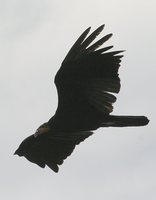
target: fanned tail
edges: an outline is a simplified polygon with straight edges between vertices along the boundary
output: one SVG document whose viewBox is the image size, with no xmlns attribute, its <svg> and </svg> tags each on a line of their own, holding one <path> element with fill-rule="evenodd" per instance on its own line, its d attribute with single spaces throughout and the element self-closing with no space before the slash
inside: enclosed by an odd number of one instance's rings
<svg viewBox="0 0 156 200">
<path fill-rule="evenodd" d="M 102 123 L 102 125 L 100 126 L 105 127 L 121 127 L 136 126 L 144 126 L 148 124 L 149 122 L 148 118 L 144 116 L 116 116 L 110 115 L 107 121 Z"/>
</svg>

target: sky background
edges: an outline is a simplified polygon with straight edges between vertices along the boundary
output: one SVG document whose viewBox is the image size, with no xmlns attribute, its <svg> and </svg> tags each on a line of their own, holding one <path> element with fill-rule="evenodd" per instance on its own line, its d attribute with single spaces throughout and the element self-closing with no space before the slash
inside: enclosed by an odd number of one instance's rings
<svg viewBox="0 0 156 200">
<path fill-rule="evenodd" d="M 0 156 L 1 160 L 0 179 L 0 199 L 7 200 L 29 200 L 33 199 L 42 200 L 44 199 L 49 200 L 53 199 L 58 200 L 93 200 L 97 199 L 116 200 L 156 200 L 156 145 L 155 122 L 156 111 L 155 107 L 156 97 L 155 91 L 156 81 L 156 68 L 155 64 L 156 42 L 156 11 L 156 0 L 108 0 L 110 1 L 100 0 L 93 1 L 85 0 L 78 1 L 70 0 L 59 1 L 55 0 L 0 0 L 0 67 L 1 71 L 0 76 L 0 117 L 1 123 Z M 115 105 L 113 114 L 147 115 L 151 121 L 149 125 L 145 127 L 133 128 L 106 128 L 100 129 L 91 137 L 77 147 L 72 155 L 62 165 L 58 174 L 56 174 L 47 167 L 43 169 L 29 162 L 25 159 L 12 155 L 24 138 L 34 133 L 38 126 L 49 119 L 54 113 L 57 106 L 57 98 L 56 89 L 53 81 L 55 74 L 60 67 L 61 63 L 69 49 L 77 38 L 87 27 L 92 26 L 92 31 L 103 23 L 107 24 L 101 36 L 108 33 L 113 33 L 113 37 L 107 44 L 114 44 L 115 50 L 126 49 L 120 70 L 120 74 L 122 87 Z"/>
</svg>

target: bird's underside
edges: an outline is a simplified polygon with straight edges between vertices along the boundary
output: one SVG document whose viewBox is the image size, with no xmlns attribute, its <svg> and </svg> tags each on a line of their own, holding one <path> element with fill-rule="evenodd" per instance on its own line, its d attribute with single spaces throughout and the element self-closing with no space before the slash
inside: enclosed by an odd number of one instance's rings
<svg viewBox="0 0 156 200">
<path fill-rule="evenodd" d="M 55 77 L 55 82 L 58 93 L 58 107 L 54 116 L 46 123 L 40 126 L 35 134 L 30 136 L 23 141 L 15 153 L 21 156 L 25 156 L 30 161 L 37 164 L 41 167 L 49 166 L 53 171 L 58 172 L 58 165 L 62 164 L 64 159 L 69 156 L 77 145 L 88 137 L 93 134 L 92 131 L 100 127 L 108 127 L 143 126 L 147 124 L 149 120 L 144 116 L 115 116 L 110 114 L 113 110 L 113 103 L 117 100 L 113 93 L 118 93 L 120 89 L 120 81 L 118 71 L 122 56 L 122 51 L 109 51 L 113 46 L 104 47 L 100 49 L 98 48 L 109 39 L 113 35 L 111 34 L 106 35 L 96 42 L 92 44 L 93 40 L 98 36 L 105 26 L 102 25 L 87 37 L 90 30 L 90 28 L 86 29 L 78 39 L 68 53 Z"/>
</svg>

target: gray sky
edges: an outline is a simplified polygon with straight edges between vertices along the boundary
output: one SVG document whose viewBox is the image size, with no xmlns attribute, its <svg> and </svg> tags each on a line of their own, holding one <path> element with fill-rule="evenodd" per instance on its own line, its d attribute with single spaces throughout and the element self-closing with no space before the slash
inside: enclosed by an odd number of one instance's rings
<svg viewBox="0 0 156 200">
<path fill-rule="evenodd" d="M 154 103 L 156 102 L 155 88 L 156 82 L 155 78 L 156 68 L 155 64 L 156 28 L 156 0 L 108 0 L 110 1 L 98 0 L 94 1 L 84 0 L 75 1 L 71 0 L 62 1 L 50 0 L 0 0 L 0 55 L 1 53 L 0 66 L 1 70 L 0 77 L 0 97 L 1 101 L 0 108 L 1 126 L 0 155 L 1 159 L 0 182 L 0 199 L 7 200 L 23 200 L 34 199 L 41 200 L 45 199 L 49 200 L 54 199 L 74 200 L 87 199 L 93 200 L 97 199 L 118 200 L 156 200 L 156 160 L 155 156 L 156 148 L 155 120 L 156 112 Z M 111 128 L 99 129 L 93 136 L 77 147 L 72 156 L 68 158 L 60 168 L 60 172 L 56 174 L 48 168 L 42 169 L 24 159 L 12 155 L 24 138 L 35 132 L 39 125 L 46 121 L 54 114 L 57 104 L 57 99 L 56 90 L 53 81 L 54 76 L 60 66 L 61 62 L 71 46 L 84 29 L 91 25 L 93 29 L 104 23 L 106 24 L 105 31 L 101 34 L 114 33 L 113 38 L 106 44 L 113 44 L 116 50 L 121 49 L 126 50 L 120 70 L 120 74 L 122 86 L 121 91 L 115 104 L 114 114 L 122 114 L 147 115 L 151 121 L 147 127 L 133 128 Z"/>
</svg>

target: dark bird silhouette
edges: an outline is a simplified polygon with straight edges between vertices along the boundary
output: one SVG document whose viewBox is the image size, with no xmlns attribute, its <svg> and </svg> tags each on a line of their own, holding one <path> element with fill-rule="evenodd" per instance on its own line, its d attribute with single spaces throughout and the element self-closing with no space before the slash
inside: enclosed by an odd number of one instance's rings
<svg viewBox="0 0 156 200">
<path fill-rule="evenodd" d="M 69 51 L 55 77 L 55 82 L 58 94 L 58 106 L 55 115 L 50 120 L 39 127 L 35 133 L 24 140 L 16 151 L 15 154 L 26 157 L 30 161 L 44 168 L 46 165 L 56 172 L 59 170 L 58 165 L 61 165 L 66 158 L 72 153 L 76 145 L 77 145 L 94 133 L 92 131 L 97 129 L 100 127 L 116 127 L 139 126 L 144 126 L 150 121 L 144 116 L 115 116 L 110 114 L 113 110 L 113 103 L 117 100 L 113 93 L 118 93 L 120 89 L 120 80 L 118 73 L 123 51 L 107 51 L 114 47 L 113 46 L 109 46 L 99 49 L 100 46 L 108 40 L 113 34 L 109 34 L 103 37 L 95 43 L 91 44 L 104 28 L 103 24 L 87 37 L 90 30 L 90 27 L 84 31 Z"/>
</svg>

